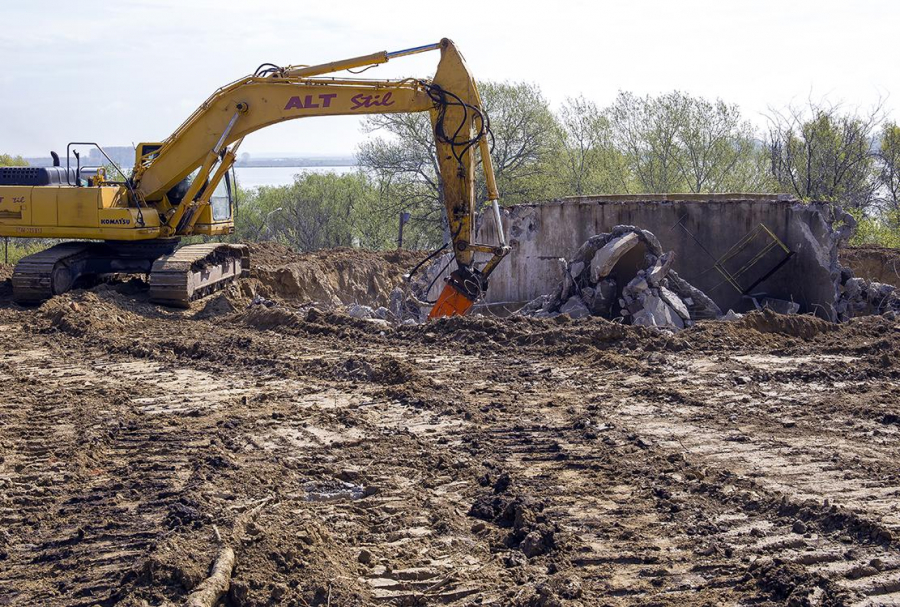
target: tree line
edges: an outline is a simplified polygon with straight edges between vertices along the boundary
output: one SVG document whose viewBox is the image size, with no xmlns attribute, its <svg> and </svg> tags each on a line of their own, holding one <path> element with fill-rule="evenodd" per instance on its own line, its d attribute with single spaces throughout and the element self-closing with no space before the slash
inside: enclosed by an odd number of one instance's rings
<svg viewBox="0 0 900 607">
<path fill-rule="evenodd" d="M 789 193 L 801 199 L 837 202 L 852 212 L 861 223 L 858 240 L 900 247 L 900 129 L 879 107 L 866 111 L 816 101 L 768 113 L 765 127 L 755 127 L 736 105 L 677 92 L 645 97 L 622 91 L 606 108 L 584 97 L 567 98 L 555 112 L 536 83 L 486 82 L 480 87 L 492 130 L 492 157 L 503 204 L 543 201 L 568 196 L 608 194 L 744 192 Z M 430 122 L 426 114 L 389 114 L 369 117 L 363 129 L 372 136 L 360 146 L 357 156 L 362 169 L 350 175 L 300 174 L 291 185 L 247 191 L 237 229 L 243 238 L 275 238 L 304 250 L 350 245 L 374 248 L 396 247 L 399 214 L 407 211 L 412 218 L 405 228 L 405 245 L 428 249 L 444 241 L 443 207 Z M 485 200 L 484 183 L 478 182 L 479 201 Z"/>
<path fill-rule="evenodd" d="M 623 91 L 605 108 L 584 97 L 567 98 L 555 112 L 536 83 L 483 82 L 480 91 L 490 119 L 492 158 L 503 205 L 595 194 L 770 192 L 791 194 L 803 200 L 835 201 L 851 211 L 860 222 L 857 241 L 900 246 L 900 128 L 879 106 L 867 111 L 818 101 L 770 112 L 763 127 L 753 126 L 736 105 L 677 92 L 645 97 Z M 357 149 L 360 170 L 349 174 L 300 173 L 291 185 L 240 190 L 235 237 L 242 240 L 279 240 L 302 251 L 352 245 L 376 249 L 396 246 L 399 215 L 409 213 L 410 219 L 404 230 L 404 247 L 430 249 L 445 241 L 444 213 L 430 121 L 426 113 L 375 115 L 366 119 L 363 129 L 371 136 Z M 479 202 L 485 201 L 485 184 L 477 182 Z M 13 157 L 0 157 L 0 164 L 17 162 Z"/>
</svg>

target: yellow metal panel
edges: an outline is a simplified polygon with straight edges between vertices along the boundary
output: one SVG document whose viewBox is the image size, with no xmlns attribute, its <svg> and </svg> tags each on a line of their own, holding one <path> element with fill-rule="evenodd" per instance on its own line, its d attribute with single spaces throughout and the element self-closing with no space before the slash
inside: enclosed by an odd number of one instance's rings
<svg viewBox="0 0 900 607">
<path fill-rule="evenodd" d="M 38 226 L 53 226 L 57 225 L 57 200 L 59 188 L 55 187 L 34 187 L 32 190 L 32 224 Z"/>
<path fill-rule="evenodd" d="M 100 193 L 99 199 L 99 209 L 118 207 L 128 207 L 126 194 L 128 189 L 118 186 L 106 186 L 93 189 L 99 189 Z"/>
<path fill-rule="evenodd" d="M 98 207 L 100 203 L 100 187 L 65 187 L 60 189 L 60 194 L 58 198 L 58 224 L 62 227 L 98 227 Z"/>
<path fill-rule="evenodd" d="M 31 202 L 32 186 L 4 186 L 0 188 L 0 225 L 27 225 L 31 223 L 32 213 Z"/>
<path fill-rule="evenodd" d="M 160 236 L 159 227 L 131 228 L 125 227 L 101 228 L 38 226 L 24 226 L 4 225 L 0 222 L 0 236 L 50 238 L 62 238 L 104 240 L 123 240 L 132 241 L 154 239 Z"/>
</svg>

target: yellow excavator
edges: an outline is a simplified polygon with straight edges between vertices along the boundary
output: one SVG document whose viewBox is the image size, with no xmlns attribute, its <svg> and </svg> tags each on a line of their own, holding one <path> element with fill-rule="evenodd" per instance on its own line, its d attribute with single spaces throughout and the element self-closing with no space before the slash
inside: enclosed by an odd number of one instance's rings
<svg viewBox="0 0 900 607">
<path fill-rule="evenodd" d="M 233 186 L 229 172 L 244 137 L 264 127 L 292 119 L 317 116 L 429 112 L 433 124 L 443 197 L 457 267 L 432 309 L 431 318 L 464 314 L 486 289 L 488 277 L 509 250 L 501 231 L 498 245 L 475 244 L 475 149 L 479 152 L 489 201 L 500 228 L 498 196 L 488 145 L 489 122 L 471 74 L 453 42 L 445 38 L 439 43 L 392 52 L 384 52 L 313 66 L 262 65 L 252 74 L 217 90 L 164 142 L 137 144 L 135 167 L 127 176 L 95 142 L 74 142 L 67 145 L 65 167 L 53 151 L 53 167 L 0 167 L 0 236 L 81 240 L 61 243 L 22 259 L 15 267 L 12 279 L 14 301 L 33 305 L 70 289 L 84 278 L 120 273 L 149 274 L 151 302 L 182 307 L 250 272 L 248 246 L 216 242 L 177 247 L 182 236 L 223 236 L 234 232 Z M 434 79 L 372 80 L 324 75 L 386 63 L 391 59 L 439 49 L 441 57 Z M 96 146 L 113 169 L 82 166 L 76 146 Z M 476 269 L 476 252 L 486 261 Z"/>
</svg>

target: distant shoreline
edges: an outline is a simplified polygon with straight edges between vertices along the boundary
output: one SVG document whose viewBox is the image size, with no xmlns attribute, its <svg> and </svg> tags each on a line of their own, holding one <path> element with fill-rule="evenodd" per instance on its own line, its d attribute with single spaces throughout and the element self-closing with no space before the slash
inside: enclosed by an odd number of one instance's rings
<svg viewBox="0 0 900 607">
<path fill-rule="evenodd" d="M 359 166 L 354 159 L 343 161 L 334 159 L 319 161 L 313 161 L 298 159 L 285 159 L 284 161 L 274 160 L 252 160 L 245 162 L 238 161 L 234 164 L 235 168 L 278 168 L 282 167 L 301 168 L 331 167 L 340 166 L 345 166 L 352 167 Z"/>
</svg>

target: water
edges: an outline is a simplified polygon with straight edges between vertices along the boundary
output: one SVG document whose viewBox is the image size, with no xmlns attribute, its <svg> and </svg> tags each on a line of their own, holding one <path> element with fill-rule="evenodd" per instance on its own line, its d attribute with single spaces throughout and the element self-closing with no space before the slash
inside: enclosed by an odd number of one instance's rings
<svg viewBox="0 0 900 607">
<path fill-rule="evenodd" d="M 235 172 L 240 187 L 247 189 L 263 186 L 280 186 L 292 184 L 294 175 L 306 172 L 326 173 L 331 172 L 339 174 L 351 173 L 357 170 L 357 166 L 318 166 L 316 167 L 236 167 Z"/>
</svg>

